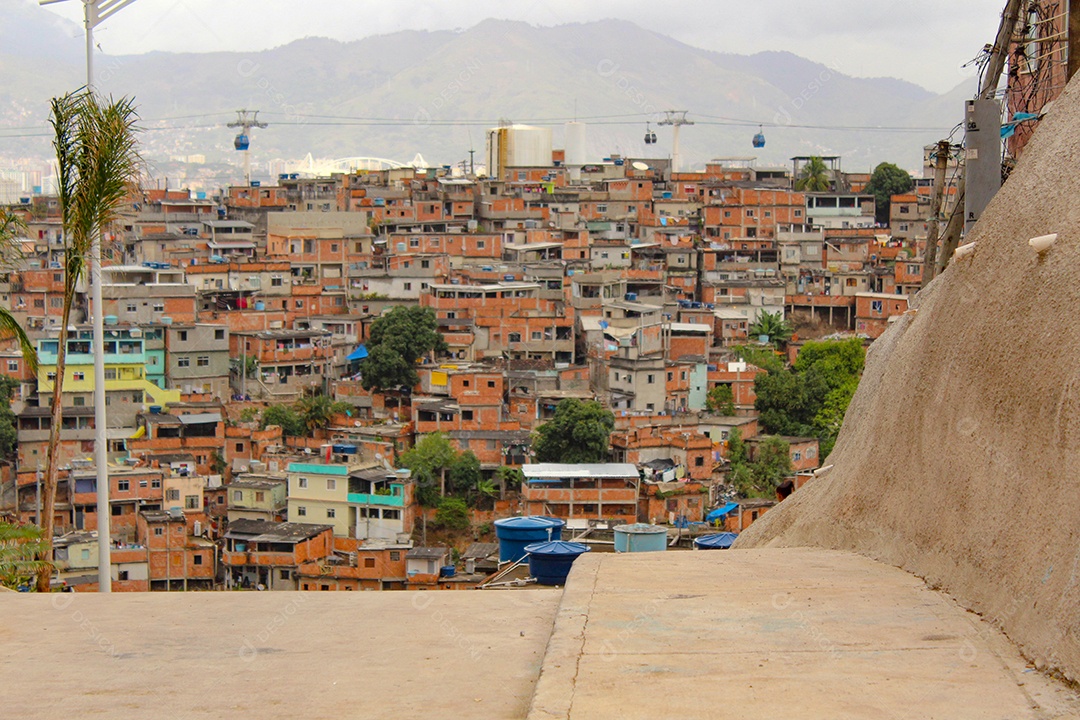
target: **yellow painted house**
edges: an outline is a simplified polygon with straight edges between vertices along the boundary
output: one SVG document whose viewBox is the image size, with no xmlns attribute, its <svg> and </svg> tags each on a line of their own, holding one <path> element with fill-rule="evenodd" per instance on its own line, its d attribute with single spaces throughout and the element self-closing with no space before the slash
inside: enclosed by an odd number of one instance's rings
<svg viewBox="0 0 1080 720">
<path fill-rule="evenodd" d="M 105 379 L 107 403 L 111 405 L 113 397 L 122 396 L 126 402 L 147 405 L 166 405 L 180 401 L 180 391 L 163 389 L 147 379 L 147 362 L 142 339 L 123 332 L 107 331 L 104 343 L 105 359 Z M 91 405 L 94 386 L 92 335 L 90 331 L 76 331 L 68 338 L 63 393 L 70 396 L 75 401 L 64 405 Z M 59 339 L 38 340 L 38 393 L 51 395 L 55 384 Z"/>
</svg>

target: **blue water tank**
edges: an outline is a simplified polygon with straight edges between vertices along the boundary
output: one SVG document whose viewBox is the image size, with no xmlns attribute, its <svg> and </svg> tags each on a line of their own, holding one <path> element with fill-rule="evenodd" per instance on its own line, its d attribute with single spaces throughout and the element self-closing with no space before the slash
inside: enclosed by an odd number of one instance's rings
<svg viewBox="0 0 1080 720">
<path fill-rule="evenodd" d="M 149 405 L 149 411 L 151 415 L 157 415 L 161 414 L 162 410 L 162 406 L 158 405 Z"/>
<path fill-rule="evenodd" d="M 500 562 L 521 560 L 526 556 L 525 545 L 561 539 L 561 532 L 566 523 L 560 519 L 541 516 L 522 516 L 494 520 L 496 536 L 499 541 Z"/>
<path fill-rule="evenodd" d="M 589 547 L 583 544 L 556 540 L 527 545 L 524 549 L 528 555 L 530 574 L 537 579 L 538 584 L 551 586 L 556 585 L 564 585 L 568 574 L 575 560 L 584 553 L 590 551 Z"/>
<path fill-rule="evenodd" d="M 443 577 L 450 578 L 454 577 L 456 573 L 456 569 L 454 565 L 450 565 L 446 566 L 442 566 L 440 570 L 440 576 Z"/>
<path fill-rule="evenodd" d="M 257 311 L 264 311 L 265 309 L 265 303 L 262 301 L 256 301 L 254 304 L 254 309 Z"/>
<path fill-rule="evenodd" d="M 729 549 L 739 535 L 732 533 L 725 532 L 702 536 L 694 540 L 694 544 L 697 549 L 706 550 L 725 549 Z"/>
<path fill-rule="evenodd" d="M 667 531 L 664 527 L 642 523 L 627 524 L 614 527 L 614 546 L 616 552 L 644 552 L 667 551 Z"/>
</svg>

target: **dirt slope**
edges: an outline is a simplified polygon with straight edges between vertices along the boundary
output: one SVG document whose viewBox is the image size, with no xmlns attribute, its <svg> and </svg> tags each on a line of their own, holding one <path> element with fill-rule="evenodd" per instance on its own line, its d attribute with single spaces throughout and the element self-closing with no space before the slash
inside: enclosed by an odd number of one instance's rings
<svg viewBox="0 0 1080 720">
<path fill-rule="evenodd" d="M 1080 85 L 1074 80 L 1040 127 L 1016 171 L 968 238 L 978 242 L 974 254 L 956 262 L 915 300 L 914 309 L 871 346 L 866 370 L 831 458 L 833 469 L 800 490 L 744 533 L 736 547 L 813 546 L 854 550 L 919 574 L 997 624 L 1040 666 L 1056 668 L 1072 679 L 1080 678 L 1080 141 Z M 1058 242 L 1041 257 L 1027 243 L 1030 237 L 1058 232 Z"/>
</svg>

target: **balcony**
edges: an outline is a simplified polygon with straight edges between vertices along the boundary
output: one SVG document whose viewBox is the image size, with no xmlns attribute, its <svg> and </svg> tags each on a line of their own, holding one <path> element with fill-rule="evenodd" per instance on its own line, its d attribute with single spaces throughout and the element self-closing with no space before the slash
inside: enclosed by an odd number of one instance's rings
<svg viewBox="0 0 1080 720">
<path fill-rule="evenodd" d="M 363 505 L 377 505 L 391 507 L 404 507 L 404 495 L 387 495 L 356 493 L 347 493 L 347 499 L 350 504 Z"/>
</svg>

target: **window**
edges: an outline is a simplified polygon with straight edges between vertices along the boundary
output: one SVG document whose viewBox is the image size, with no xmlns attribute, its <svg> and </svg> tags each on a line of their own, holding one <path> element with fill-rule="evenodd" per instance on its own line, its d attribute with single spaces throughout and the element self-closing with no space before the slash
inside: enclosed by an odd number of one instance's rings
<svg viewBox="0 0 1080 720">
<path fill-rule="evenodd" d="M 285 569 L 281 569 L 279 572 L 280 579 L 285 580 L 289 580 L 291 576 L 291 572 Z M 305 589 L 307 589 L 307 585 L 305 583 Z"/>
<path fill-rule="evenodd" d="M 130 488 L 130 484 L 129 480 L 124 479 L 118 480 L 117 487 L 118 492 L 127 492 Z"/>
<path fill-rule="evenodd" d="M 412 286 L 412 282 L 406 282 L 404 283 L 403 284 L 403 289 L 406 291 L 410 291 Z"/>
<path fill-rule="evenodd" d="M 376 564 L 375 558 L 364 558 L 364 568 L 375 568 Z"/>
<path fill-rule="evenodd" d="M 180 496 L 179 495 L 179 489 L 171 488 L 166 491 L 166 501 L 178 501 Z"/>
<path fill-rule="evenodd" d="M 755 211 L 752 209 L 746 209 L 746 217 L 750 218 L 755 216 Z"/>
<path fill-rule="evenodd" d="M 391 561 L 400 561 L 400 551 L 390 551 L 389 555 Z"/>
<path fill-rule="evenodd" d="M 470 421 L 474 419 L 474 414 L 473 410 L 462 410 L 461 416 L 463 421 Z"/>
<path fill-rule="evenodd" d="M 295 301 L 295 305 L 296 309 L 302 309 L 304 306 L 303 300 L 297 300 Z"/>
<path fill-rule="evenodd" d="M 114 368 L 106 368 L 104 375 L 105 380 L 117 380 L 117 370 Z"/>
<path fill-rule="evenodd" d="M 673 379 L 673 374 L 672 372 L 668 372 L 667 375 L 667 379 L 668 381 L 672 381 Z"/>
<path fill-rule="evenodd" d="M 186 356 L 181 356 L 177 358 L 177 366 L 183 368 L 190 367 L 190 357 Z"/>
<path fill-rule="evenodd" d="M 179 341 L 184 342 L 188 341 L 188 331 L 184 330 L 180 330 L 182 331 L 178 331 L 178 337 Z"/>
<path fill-rule="evenodd" d="M 271 287 L 281 287 L 283 284 L 283 280 L 281 275 L 271 275 Z"/>
<path fill-rule="evenodd" d="M 599 213 L 605 213 L 609 210 L 606 204 L 598 204 L 596 207 L 596 211 Z"/>
<path fill-rule="evenodd" d="M 193 555 L 193 565 L 203 565 L 203 556 L 201 553 Z"/>
<path fill-rule="evenodd" d="M 233 493 L 233 502 L 242 502 L 243 497 L 243 493 L 239 490 L 235 490 Z"/>
<path fill-rule="evenodd" d="M 303 477 L 298 477 L 298 488 L 308 488 L 308 479 Z"/>
<path fill-rule="evenodd" d="M 162 536 L 164 532 L 163 528 L 161 527 L 155 527 L 154 530 L 154 535 L 157 536 Z"/>
<path fill-rule="evenodd" d="M 199 508 L 199 497 L 196 495 L 189 495 L 185 497 L 185 509 L 194 510 Z"/>
<path fill-rule="evenodd" d="M 155 303 L 152 307 L 153 311 L 157 313 L 164 313 L 165 309 L 164 303 Z"/>
<path fill-rule="evenodd" d="M 508 341 L 511 343 L 521 343 L 521 334 L 516 332 L 511 332 L 508 336 Z"/>
<path fill-rule="evenodd" d="M 328 508 L 326 511 L 326 516 L 328 519 L 332 519 L 336 517 L 336 509 L 334 508 Z"/>
<path fill-rule="evenodd" d="M 157 489 L 161 489 L 161 478 L 153 478 L 151 481 L 151 488 Z"/>
<path fill-rule="evenodd" d="M 695 466 L 700 467 L 704 465 L 704 457 L 700 456 L 699 456 L 695 458 Z"/>
<path fill-rule="evenodd" d="M 217 329 L 214 336 L 216 340 L 225 340 L 225 329 Z"/>
<path fill-rule="evenodd" d="M 326 489 L 331 491 L 336 490 L 336 479 L 328 478 L 326 481 Z"/>
<path fill-rule="evenodd" d="M 874 300 L 871 304 L 871 308 L 872 312 L 878 313 L 882 312 L 883 306 L 883 302 L 880 300 Z"/>
<path fill-rule="evenodd" d="M 118 581 L 126 581 L 129 579 L 129 575 L 128 571 L 124 570 L 118 570 Z"/>
<path fill-rule="evenodd" d="M 654 384 L 655 380 L 655 376 L 652 374 L 648 374 L 647 377 L 647 383 L 650 384 Z"/>
<path fill-rule="evenodd" d="M 19 364 L 18 360 L 7 360 L 7 367 L 8 371 L 14 372 L 19 370 Z"/>
<path fill-rule="evenodd" d="M 331 253 L 337 253 L 339 250 L 339 244 L 335 243 L 331 243 L 330 249 Z"/>
<path fill-rule="evenodd" d="M 430 261 L 428 260 L 421 260 L 421 268 L 426 269 L 430 267 Z"/>
<path fill-rule="evenodd" d="M 488 380 L 490 381 L 487 381 L 487 387 L 490 388 L 495 388 L 496 386 L 496 382 L 492 380 Z"/>
<path fill-rule="evenodd" d="M 265 499 L 265 491 L 255 491 L 255 502 L 263 502 Z"/>
<path fill-rule="evenodd" d="M 73 406 L 77 407 L 81 407 L 85 406 L 85 398 L 81 396 L 73 397 L 72 402 Z"/>
<path fill-rule="evenodd" d="M 85 372 L 73 372 L 73 380 L 78 381 L 85 380 Z"/>
<path fill-rule="evenodd" d="M 197 367 L 208 367 L 210 363 L 209 356 L 197 356 Z"/>
<path fill-rule="evenodd" d="M 531 339 L 535 341 L 537 340 L 541 340 L 542 338 L 542 333 L 538 331 L 533 331 L 531 334 Z"/>
<path fill-rule="evenodd" d="M 307 508 L 303 506 L 298 506 L 297 509 L 297 516 L 299 517 L 303 517 L 307 515 Z"/>
<path fill-rule="evenodd" d="M 121 516 L 123 513 L 123 506 L 119 505 L 111 505 L 111 516 Z"/>
<path fill-rule="evenodd" d="M 235 448 L 236 452 L 243 452 L 244 450 L 244 443 L 242 442 L 239 442 L 235 443 Z"/>
<path fill-rule="evenodd" d="M 798 209 L 797 209 L 795 210 L 794 211 L 794 217 L 801 217 L 802 215 L 802 211 Z"/>
</svg>

